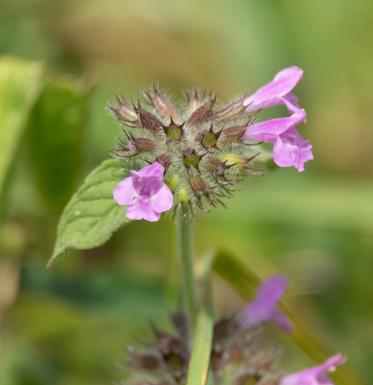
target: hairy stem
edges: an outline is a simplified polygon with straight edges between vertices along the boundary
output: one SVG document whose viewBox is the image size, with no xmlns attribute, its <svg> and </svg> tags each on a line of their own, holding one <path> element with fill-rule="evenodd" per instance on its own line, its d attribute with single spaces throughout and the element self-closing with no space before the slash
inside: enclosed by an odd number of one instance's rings
<svg viewBox="0 0 373 385">
<path fill-rule="evenodd" d="M 196 281 L 194 276 L 193 257 L 193 225 L 184 217 L 182 213 L 179 213 L 177 220 L 177 226 L 179 253 L 181 276 L 183 298 L 183 302 L 188 315 L 193 325 L 195 321 L 198 304 L 197 298 Z"/>
</svg>

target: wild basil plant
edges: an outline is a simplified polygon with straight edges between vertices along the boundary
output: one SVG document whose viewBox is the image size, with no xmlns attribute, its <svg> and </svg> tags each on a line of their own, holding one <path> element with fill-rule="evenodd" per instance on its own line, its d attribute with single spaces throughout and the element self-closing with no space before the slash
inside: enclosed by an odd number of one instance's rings
<svg viewBox="0 0 373 385">
<path fill-rule="evenodd" d="M 84 183 L 67 205 L 60 220 L 56 245 L 50 264 L 68 248 L 88 249 L 106 242 L 115 230 L 128 221 L 142 220 L 155 222 L 170 212 L 177 227 L 184 309 L 171 317 L 176 333 L 165 332 L 153 326 L 154 341 L 149 345 L 129 350 L 125 365 L 125 384 L 169 385 L 240 384 L 283 385 L 333 385 L 328 375 L 346 360 L 340 353 L 328 357 L 324 350 L 288 311 L 281 301 L 287 287 L 287 280 L 281 276 L 273 276 L 259 284 L 256 294 L 239 313 L 214 321 L 209 282 L 210 271 L 216 269 L 224 275 L 224 263 L 231 264 L 238 277 L 231 277 L 231 285 L 245 291 L 245 280 L 250 280 L 250 274 L 242 270 L 233 259 L 221 257 L 211 258 L 205 261 L 203 271 L 198 280 L 195 275 L 195 263 L 193 259 L 192 228 L 195 217 L 219 205 L 226 205 L 240 182 L 249 177 L 263 174 L 263 164 L 266 160 L 265 142 L 273 145 L 273 161 L 279 167 L 294 167 L 299 173 L 304 171 L 305 163 L 313 159 L 312 145 L 300 135 L 298 127 L 306 122 L 306 113 L 292 92 L 304 74 L 300 68 L 294 66 L 282 70 L 268 83 L 249 96 L 244 94 L 227 103 L 222 102 L 212 93 L 196 89 L 186 92 L 184 101 L 176 104 L 160 86 L 154 86 L 144 91 L 144 101 L 130 102 L 120 95 L 108 107 L 124 128 L 120 143 L 112 152 L 112 159 L 105 161 L 88 176 Z M 320 361 L 319 365 L 289 375 L 276 364 L 279 349 L 266 333 L 268 324 L 295 341 L 298 346 Z M 278 105 L 285 106 L 286 115 L 268 120 L 258 120 L 261 110 Z M 350 383 L 347 375 L 339 378 L 340 384 Z"/>
</svg>

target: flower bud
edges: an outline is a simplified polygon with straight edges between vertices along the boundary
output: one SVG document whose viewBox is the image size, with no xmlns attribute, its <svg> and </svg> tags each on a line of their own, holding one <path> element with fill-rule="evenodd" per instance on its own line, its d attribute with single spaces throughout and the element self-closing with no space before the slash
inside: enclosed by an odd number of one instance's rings
<svg viewBox="0 0 373 385">
<path fill-rule="evenodd" d="M 216 101 L 216 97 L 212 96 L 209 100 L 194 111 L 186 122 L 186 126 L 190 127 L 191 126 L 201 125 L 202 124 L 209 121 L 212 118 L 213 114 L 213 108 Z"/>
<path fill-rule="evenodd" d="M 238 118 L 242 116 L 242 113 L 245 108 L 243 105 L 243 101 L 248 97 L 244 96 L 233 102 L 227 106 L 215 112 L 215 121 L 219 122 L 232 120 Z"/>
<path fill-rule="evenodd" d="M 171 162 L 171 158 L 168 153 L 163 153 L 157 156 L 157 161 L 162 164 L 165 168 L 168 168 L 170 166 Z"/>
<path fill-rule="evenodd" d="M 212 92 L 208 93 L 200 90 L 196 88 L 194 88 L 194 89 L 186 91 L 185 94 L 187 102 L 187 109 L 189 113 L 190 114 L 197 110 L 200 107 L 208 101 L 212 96 Z"/>
<path fill-rule="evenodd" d="M 211 157 L 209 157 L 206 162 L 205 166 L 206 168 L 211 174 L 216 175 L 223 175 L 227 166 L 223 161 L 217 158 Z"/>
<path fill-rule="evenodd" d="M 117 95 L 116 98 L 117 102 L 117 106 L 112 106 L 114 105 L 109 104 L 108 108 L 120 122 L 128 126 L 132 127 L 136 127 L 140 126 L 140 122 L 138 118 L 138 115 L 135 110 L 133 106 L 124 99 L 122 95 Z"/>
<path fill-rule="evenodd" d="M 222 131 L 218 139 L 218 146 L 221 147 L 234 143 L 239 143 L 241 140 L 246 130 L 247 126 L 248 125 L 240 125 L 238 126 L 234 126 L 226 128 Z"/>
<path fill-rule="evenodd" d="M 150 152 L 155 150 L 156 149 L 156 145 L 154 141 L 152 139 L 141 137 L 137 138 L 133 137 L 135 138 L 131 138 L 130 145 L 134 146 L 134 148 L 136 148 L 139 153 L 142 152 Z"/>
<path fill-rule="evenodd" d="M 162 123 L 155 115 L 150 112 L 145 110 L 139 104 L 136 108 L 136 112 L 137 112 L 141 123 L 141 127 L 142 127 L 149 130 L 154 132 L 162 128 L 163 127 Z"/>
<path fill-rule="evenodd" d="M 166 124 L 168 124 L 177 117 L 177 113 L 171 102 L 164 92 L 160 88 L 153 84 L 153 87 L 145 90 L 144 95 L 149 104 L 156 110 L 157 110 L 161 117 L 162 117 Z"/>
</svg>

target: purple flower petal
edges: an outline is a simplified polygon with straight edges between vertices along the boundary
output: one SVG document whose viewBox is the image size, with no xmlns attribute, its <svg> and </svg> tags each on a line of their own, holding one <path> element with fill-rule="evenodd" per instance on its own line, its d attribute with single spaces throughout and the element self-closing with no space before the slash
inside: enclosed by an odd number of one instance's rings
<svg viewBox="0 0 373 385">
<path fill-rule="evenodd" d="M 161 213 L 170 209 L 173 204 L 173 196 L 170 190 L 163 181 L 163 176 L 164 168 L 160 163 L 156 162 L 138 171 L 131 171 L 131 176 L 121 181 L 116 187 L 113 193 L 113 197 L 119 205 L 127 205 L 126 214 L 127 218 L 133 220 L 139 220 L 143 219 L 151 222 L 158 221 Z"/>
<path fill-rule="evenodd" d="M 310 368 L 300 371 L 290 375 L 286 376 L 281 380 L 280 385 L 333 385 L 332 381 L 327 377 L 327 373 L 335 371 L 337 367 L 343 364 L 346 360 L 341 354 L 337 354 L 327 359 L 323 364 Z"/>
<path fill-rule="evenodd" d="M 284 104 L 287 106 L 290 112 L 295 112 L 296 109 L 300 109 L 298 98 L 294 95 L 295 94 L 290 93 L 289 94 L 283 97 Z"/>
<path fill-rule="evenodd" d="M 127 207 L 126 214 L 127 218 L 131 220 L 141 220 L 143 219 L 150 222 L 154 222 L 159 220 L 160 218 L 160 214 L 155 212 L 151 206 L 151 203 L 148 201 L 140 200 L 136 200 L 136 201 Z"/>
<path fill-rule="evenodd" d="M 141 177 L 155 177 L 161 179 L 163 179 L 164 167 L 158 162 L 156 162 L 152 164 L 141 169 L 138 173 Z"/>
<path fill-rule="evenodd" d="M 301 109 L 299 105 L 298 99 L 295 95 L 291 94 L 289 94 L 281 98 L 283 102 L 283 103 L 291 113 L 295 113 L 300 111 Z M 305 116 L 303 123 L 305 123 L 306 119 L 306 117 Z"/>
<path fill-rule="evenodd" d="M 269 303 L 275 306 L 282 297 L 286 291 L 288 286 L 288 282 L 286 278 L 278 275 L 279 276 L 273 276 L 268 280 L 263 282 L 259 288 L 257 298 L 264 302 Z"/>
<path fill-rule="evenodd" d="M 154 211 L 160 213 L 166 211 L 167 211 L 172 208 L 173 202 L 173 196 L 168 186 L 164 185 L 163 185 L 161 189 L 155 194 L 152 197 L 152 199 L 151 206 Z"/>
<path fill-rule="evenodd" d="M 139 173 L 131 172 L 132 176 L 132 180 L 133 186 L 139 196 L 149 198 L 160 190 L 163 184 L 163 179 L 155 176 L 144 176 Z"/>
<path fill-rule="evenodd" d="M 296 129 L 292 127 L 284 133 L 279 136 L 274 146 L 273 153 L 273 158 L 276 164 L 280 167 L 290 167 L 292 166 L 296 168 L 298 172 L 304 171 L 304 164 L 308 161 L 313 159 L 312 149 L 312 145 L 308 141 L 304 140 Z"/>
<path fill-rule="evenodd" d="M 277 304 L 286 290 L 287 286 L 287 279 L 281 276 L 275 276 L 262 283 L 258 290 L 257 298 L 251 302 L 244 308 L 239 317 L 243 326 L 246 327 L 252 327 L 262 323 L 273 322 L 281 329 L 285 331 L 290 331 L 292 326 L 290 321 L 282 311 L 277 308 Z"/>
<path fill-rule="evenodd" d="M 254 94 L 248 97 L 243 103 L 247 108 L 248 111 L 252 111 L 273 106 L 279 104 L 283 104 L 283 97 L 286 97 L 294 88 L 301 79 L 303 75 L 303 70 L 295 65 L 284 69 L 277 73 L 273 80 L 257 90 Z"/>
<path fill-rule="evenodd" d="M 277 312 L 275 311 L 272 316 L 272 320 L 276 325 L 279 329 L 285 332 L 291 332 L 293 328 L 293 326 L 290 320 L 289 319 L 282 311 L 278 310 Z"/>
<path fill-rule="evenodd" d="M 279 136 L 292 127 L 305 122 L 306 118 L 306 113 L 304 109 L 299 109 L 290 116 L 288 117 L 283 117 L 264 121 L 254 124 L 248 126 L 245 133 L 243 137 L 244 140 L 257 141 L 272 142 L 276 142 Z"/>
<path fill-rule="evenodd" d="M 137 195 L 137 194 L 133 186 L 132 179 L 131 177 L 127 177 L 117 184 L 117 185 L 113 192 L 113 196 L 116 202 L 120 205 L 126 205 L 130 204 Z"/>
</svg>

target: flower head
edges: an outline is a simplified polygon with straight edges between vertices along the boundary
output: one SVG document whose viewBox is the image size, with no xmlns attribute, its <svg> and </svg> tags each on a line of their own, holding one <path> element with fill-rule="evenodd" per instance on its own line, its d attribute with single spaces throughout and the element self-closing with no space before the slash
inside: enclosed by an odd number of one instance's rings
<svg viewBox="0 0 373 385">
<path fill-rule="evenodd" d="M 120 205 L 127 205 L 126 214 L 127 218 L 133 220 L 143 219 L 151 222 L 158 221 L 161 213 L 171 209 L 173 202 L 173 196 L 170 190 L 163 180 L 164 167 L 160 163 L 156 162 L 149 166 L 145 167 L 138 171 L 131 171 L 131 176 L 124 179 L 117 185 L 113 193 L 114 200 Z"/>
<path fill-rule="evenodd" d="M 290 67 L 286 68 L 277 73 L 273 80 L 257 90 L 256 92 L 244 100 L 244 104 L 248 111 L 252 111 L 285 103 L 287 101 L 297 104 L 295 96 L 291 94 L 291 92 L 303 76 L 303 70 L 295 65 Z"/>
<path fill-rule="evenodd" d="M 252 327 L 262 323 L 273 322 L 281 329 L 285 331 L 290 331 L 292 327 L 290 321 L 282 311 L 277 308 L 277 303 L 282 297 L 287 288 L 287 279 L 281 276 L 273 276 L 273 277 L 262 283 L 258 290 L 257 297 L 244 308 L 240 315 L 241 324 L 245 327 Z"/>
<path fill-rule="evenodd" d="M 280 385 L 333 385 L 332 381 L 328 378 L 327 373 L 335 371 L 336 368 L 344 363 L 347 360 L 340 354 L 336 354 L 325 361 L 323 364 L 286 376 L 281 380 Z"/>
<path fill-rule="evenodd" d="M 118 148 L 113 151 L 114 156 L 126 160 L 130 159 L 138 163 L 157 163 L 163 166 L 164 177 L 173 196 L 175 210 L 182 210 L 184 215 L 191 217 L 197 209 L 208 211 L 209 207 L 223 204 L 223 198 L 231 197 L 235 185 L 248 175 L 257 173 L 253 165 L 253 160 L 258 153 L 257 145 L 247 146 L 242 139 L 247 123 L 252 120 L 252 113 L 246 111 L 243 105 L 243 97 L 228 103 L 218 101 L 215 95 L 195 89 L 186 93 L 185 103 L 176 108 L 172 101 L 160 87 L 156 86 L 145 90 L 144 95 L 147 106 L 141 102 L 134 104 L 127 101 L 121 95 L 117 99 L 117 103 L 108 107 L 123 126 L 124 135 Z M 123 181 L 133 187 L 133 191 L 137 191 L 136 200 L 127 208 L 127 216 L 133 218 L 151 218 L 156 221 L 158 210 L 148 210 L 151 200 L 138 198 L 139 192 L 145 190 L 152 194 L 157 190 L 160 182 L 155 178 L 145 181 L 133 173 L 131 179 Z"/>
<path fill-rule="evenodd" d="M 236 189 L 235 185 L 250 175 L 262 175 L 262 170 L 256 166 L 260 163 L 260 143 L 246 143 L 250 141 L 262 141 L 274 143 L 274 156 L 276 164 L 282 167 L 294 166 L 302 172 L 304 163 L 312 158 L 311 147 L 297 132 L 295 127 L 306 120 L 305 111 L 298 106 L 297 98 L 290 93 L 302 76 L 303 71 L 297 67 L 290 67 L 279 72 L 273 80 L 250 96 L 245 95 L 227 103 L 218 100 L 214 94 L 196 89 L 185 93 L 185 101 L 176 107 L 165 91 L 156 85 L 144 91 L 145 102 L 130 103 L 121 95 L 117 97 L 117 103 L 108 105 L 110 110 L 123 126 L 124 135 L 118 147 L 112 152 L 114 156 L 125 160 L 132 159 L 138 164 L 157 163 L 163 166 L 162 172 L 173 196 L 174 210 L 182 210 L 183 214 L 191 218 L 196 210 L 208 211 L 211 206 L 224 205 L 224 199 L 231 197 Z M 133 191 L 137 191 L 135 201 L 130 203 L 126 215 L 132 218 L 150 218 L 157 221 L 160 211 L 149 206 L 154 204 L 153 200 L 139 198 L 139 190 L 146 195 L 156 194 L 161 183 L 155 177 L 146 182 L 133 171 L 130 181 Z M 255 117 L 254 110 L 282 103 L 291 111 L 291 116 L 254 124 Z"/>
</svg>

